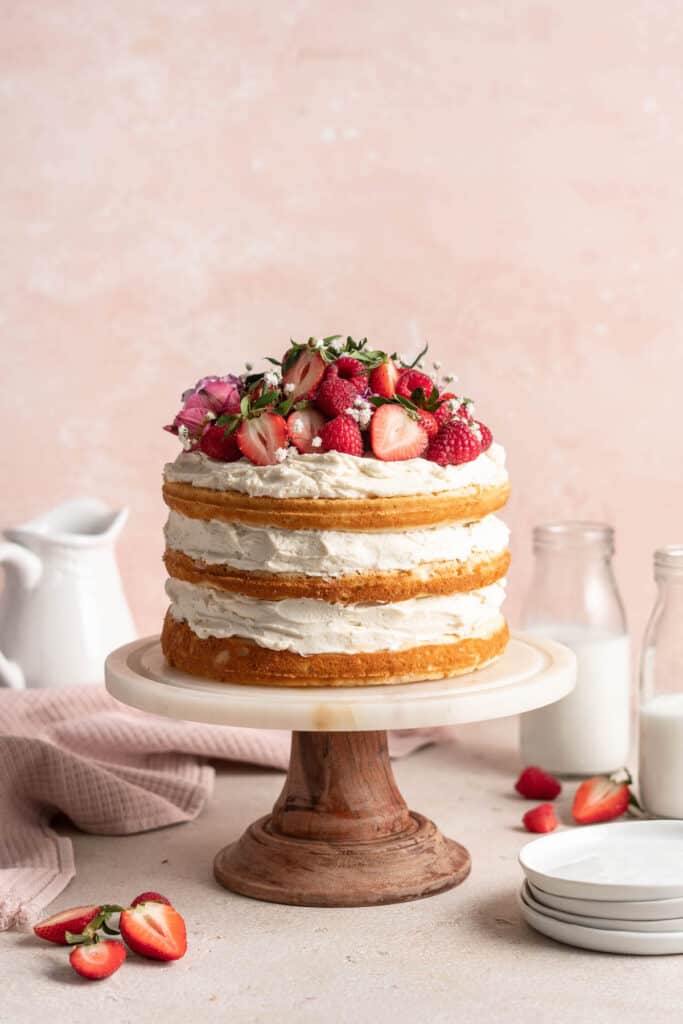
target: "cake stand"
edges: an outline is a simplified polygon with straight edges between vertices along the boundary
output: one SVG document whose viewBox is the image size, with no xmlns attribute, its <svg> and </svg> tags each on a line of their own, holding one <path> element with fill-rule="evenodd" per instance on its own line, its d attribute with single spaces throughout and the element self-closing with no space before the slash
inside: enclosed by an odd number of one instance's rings
<svg viewBox="0 0 683 1024">
<path fill-rule="evenodd" d="M 135 708 L 179 719 L 236 726 L 293 730 L 288 777 L 271 813 L 254 822 L 241 837 L 217 853 L 214 866 L 215 879 L 233 892 L 265 901 L 308 906 L 368 906 L 416 899 L 446 891 L 464 880 L 470 871 L 470 856 L 462 845 L 444 836 L 430 819 L 408 809 L 394 779 L 388 753 L 386 730 L 466 723 L 504 717 L 543 706 L 563 697 L 573 689 L 577 666 L 573 652 L 548 640 L 515 633 L 502 659 L 478 672 L 452 679 L 400 685 L 325 689 L 269 688 L 216 683 L 180 673 L 166 665 L 157 636 L 120 647 L 108 657 L 105 670 L 106 686 L 113 697 Z"/>
</svg>

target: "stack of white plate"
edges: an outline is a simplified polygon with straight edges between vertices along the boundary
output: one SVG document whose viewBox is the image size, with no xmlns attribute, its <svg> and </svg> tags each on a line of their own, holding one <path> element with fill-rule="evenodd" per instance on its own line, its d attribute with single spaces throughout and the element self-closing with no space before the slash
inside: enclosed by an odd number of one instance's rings
<svg viewBox="0 0 683 1024">
<path fill-rule="evenodd" d="M 519 894 L 520 909 L 527 923 L 536 930 L 558 941 L 583 948 L 614 953 L 648 955 L 683 953 L 683 821 L 652 820 L 615 823 L 585 827 L 546 836 L 531 842 L 522 849 L 519 860 L 527 878 Z"/>
</svg>

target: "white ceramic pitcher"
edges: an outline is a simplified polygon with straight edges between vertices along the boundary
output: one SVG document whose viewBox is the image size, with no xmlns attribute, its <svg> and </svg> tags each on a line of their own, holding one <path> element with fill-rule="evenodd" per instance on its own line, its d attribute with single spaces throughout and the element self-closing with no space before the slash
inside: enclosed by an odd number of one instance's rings
<svg viewBox="0 0 683 1024">
<path fill-rule="evenodd" d="M 5 540 L 0 539 L 0 561 L 5 571 L 5 581 L 0 600 L 0 687 L 56 688 L 73 684 L 102 682 L 104 657 L 114 648 L 136 638 L 136 632 L 122 586 L 113 547 L 128 517 L 128 509 L 113 510 L 97 499 L 83 498 L 70 500 L 22 526 L 4 531 Z"/>
</svg>

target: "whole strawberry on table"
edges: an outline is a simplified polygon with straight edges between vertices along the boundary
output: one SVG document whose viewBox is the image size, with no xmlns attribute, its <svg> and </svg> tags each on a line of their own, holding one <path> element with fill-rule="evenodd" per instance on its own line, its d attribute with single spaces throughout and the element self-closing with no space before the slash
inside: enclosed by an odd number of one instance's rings
<svg viewBox="0 0 683 1024">
<path fill-rule="evenodd" d="M 73 947 L 68 960 L 76 974 L 90 980 L 101 980 L 114 974 L 126 959 L 128 949 L 145 958 L 161 961 L 173 961 L 183 957 L 187 949 L 186 925 L 183 918 L 166 897 L 157 892 L 148 891 L 140 894 L 126 907 L 115 904 L 96 904 L 66 909 L 38 923 L 33 930 L 38 937 L 49 942 Z M 118 914 L 118 929 L 112 926 L 111 918 Z"/>
<path fill-rule="evenodd" d="M 267 358 L 273 369 L 236 375 L 205 377 L 183 395 L 183 406 L 167 429 L 178 436 L 187 451 L 201 451 L 210 458 L 229 463 L 243 457 L 258 465 L 276 465 L 293 455 L 334 451 L 358 457 L 373 456 L 382 461 L 401 461 L 421 457 L 444 466 L 470 462 L 489 449 L 493 440 L 490 428 L 475 419 L 473 402 L 452 392 L 453 375 L 440 376 L 440 363 L 432 363 L 428 373 L 424 364 L 427 347 L 410 363 L 398 354 L 370 348 L 366 339 L 357 341 L 350 337 L 334 336 L 291 344 L 281 359 Z"/>
</svg>

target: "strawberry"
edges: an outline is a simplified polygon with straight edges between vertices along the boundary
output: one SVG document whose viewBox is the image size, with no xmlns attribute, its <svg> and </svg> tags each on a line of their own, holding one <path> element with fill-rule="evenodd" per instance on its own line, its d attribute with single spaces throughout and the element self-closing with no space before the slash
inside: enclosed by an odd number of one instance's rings
<svg viewBox="0 0 683 1024">
<path fill-rule="evenodd" d="M 285 389 L 285 394 L 294 401 L 305 398 L 309 398 L 322 379 L 325 372 L 326 364 L 320 352 L 315 349 L 301 348 L 298 353 L 291 356 L 287 353 L 283 362 L 288 365 L 284 373 L 282 382 Z M 294 390 L 290 391 L 286 390 L 286 384 L 294 384 Z"/>
<path fill-rule="evenodd" d="M 528 831 L 536 833 L 546 833 L 554 831 L 558 824 L 555 814 L 554 808 L 551 803 L 543 803 L 528 811 L 523 817 L 523 823 Z"/>
<path fill-rule="evenodd" d="M 242 454 L 258 465 L 269 465 L 274 464 L 278 461 L 276 454 L 279 449 L 285 448 L 288 440 L 287 423 L 283 417 L 275 413 L 265 412 L 257 417 L 243 420 L 236 432 L 236 440 Z"/>
<path fill-rule="evenodd" d="M 66 909 L 36 924 L 33 929 L 34 933 L 39 937 L 47 941 L 64 945 L 68 944 L 66 937 L 67 931 L 77 934 L 81 933 L 92 920 L 96 917 L 100 910 L 100 905 L 89 905 Z"/>
<path fill-rule="evenodd" d="M 561 784 L 556 778 L 537 766 L 529 766 L 522 771 L 514 787 L 519 794 L 528 799 L 553 800 L 561 793 Z"/>
<path fill-rule="evenodd" d="M 425 374 L 415 369 L 409 369 L 403 371 L 400 375 L 396 387 L 396 394 L 406 398 L 410 399 L 413 393 L 416 389 L 421 388 L 426 396 L 430 395 L 434 386 L 432 379 Z"/>
<path fill-rule="evenodd" d="M 119 923 L 121 935 L 131 950 L 148 958 L 167 961 L 179 959 L 185 954 L 187 948 L 186 927 L 182 916 L 170 905 L 157 902 L 144 902 L 121 912 Z"/>
<path fill-rule="evenodd" d="M 319 387 L 314 402 L 317 408 L 327 416 L 331 418 L 344 414 L 349 408 L 353 408 L 358 392 L 351 381 L 340 378 L 332 365 Z"/>
<path fill-rule="evenodd" d="M 99 980 L 110 976 L 120 968 L 126 958 L 126 950 L 122 942 L 116 940 L 105 940 L 77 945 L 72 951 L 69 958 L 72 968 L 81 976 L 90 980 Z"/>
<path fill-rule="evenodd" d="M 318 435 L 326 420 L 322 413 L 312 408 L 290 412 L 287 422 L 289 437 L 292 443 L 300 453 L 307 454 L 320 450 L 319 447 L 313 446 L 312 442 Z"/>
<path fill-rule="evenodd" d="M 431 440 L 426 456 L 429 460 L 434 461 L 443 466 L 460 464 L 476 459 L 481 452 L 481 444 L 470 427 L 465 421 L 456 418 L 442 426 L 435 438 Z"/>
<path fill-rule="evenodd" d="M 200 450 L 213 459 L 226 462 L 234 461 L 240 458 L 241 453 L 236 440 L 235 432 L 228 434 L 225 426 L 212 425 L 207 428 L 202 436 L 199 446 Z"/>
<path fill-rule="evenodd" d="M 319 436 L 322 442 L 322 446 L 325 451 L 336 451 L 360 457 L 364 454 L 363 438 L 357 422 L 349 415 L 339 415 L 324 425 L 320 431 Z"/>
<path fill-rule="evenodd" d="M 478 427 L 481 435 L 481 451 L 483 452 L 488 450 L 493 442 L 493 436 L 490 428 L 480 421 L 474 421 Z"/>
<path fill-rule="evenodd" d="M 572 814 L 575 821 L 580 824 L 589 824 L 611 820 L 625 813 L 633 798 L 628 784 L 632 779 L 627 771 L 625 781 L 617 781 L 615 776 L 595 776 L 582 782 L 576 792 L 572 808 Z"/>
<path fill-rule="evenodd" d="M 399 371 L 392 359 L 388 356 L 386 361 L 371 371 L 369 379 L 369 387 L 373 393 L 386 398 L 393 398 L 396 393 L 396 387 L 399 377 Z"/>
<path fill-rule="evenodd" d="M 423 410 L 419 410 L 419 421 L 427 434 L 430 440 L 435 437 L 439 430 L 439 424 L 433 413 Z"/>
<path fill-rule="evenodd" d="M 451 402 L 459 403 L 460 399 L 454 394 L 446 391 L 439 396 L 439 405 L 434 411 L 435 417 L 440 427 L 454 418 L 462 407 L 462 404 L 457 411 L 451 407 Z"/>
<path fill-rule="evenodd" d="M 424 453 L 428 443 L 428 437 L 424 427 L 399 404 L 386 404 L 380 406 L 375 412 L 370 424 L 370 441 L 372 450 L 377 459 L 384 461 L 400 461 L 419 457 Z"/>
<path fill-rule="evenodd" d="M 148 902 L 153 902 L 171 905 L 169 900 L 163 895 L 153 891 L 146 891 L 135 897 L 131 902 L 131 906 L 134 907 L 141 903 Z"/>
</svg>

